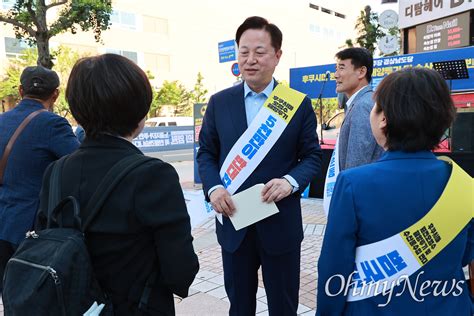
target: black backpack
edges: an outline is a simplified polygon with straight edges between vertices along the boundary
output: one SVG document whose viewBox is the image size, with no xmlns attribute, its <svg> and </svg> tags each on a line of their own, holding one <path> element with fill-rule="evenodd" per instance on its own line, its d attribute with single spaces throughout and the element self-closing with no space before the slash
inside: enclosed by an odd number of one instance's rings
<svg viewBox="0 0 474 316">
<path fill-rule="evenodd" d="M 82 223 L 78 201 L 70 195 L 61 201 L 60 184 L 61 173 L 66 156 L 54 163 L 50 183 L 48 219 L 47 228 L 37 232 L 33 231 L 29 232 L 7 264 L 3 282 L 3 298 L 5 316 L 45 315 L 52 316 L 59 315 L 64 316 L 83 315 L 91 306 L 94 302 L 106 304 L 100 315 L 113 315 L 113 307 L 106 295 L 101 289 L 94 275 L 90 258 L 85 241 L 84 233 L 97 215 L 109 195 L 114 188 L 131 170 L 144 163 L 153 159 L 145 156 L 134 155 L 124 158 L 114 165 L 101 181 L 86 207 L 90 216 Z M 62 227 L 62 221 L 57 219 L 61 211 L 68 203 L 72 204 L 74 212 L 74 228 Z M 141 300 L 141 306 L 146 305 L 151 286 L 151 276 L 144 290 Z M 57 224 L 58 228 L 52 228 L 52 224 Z"/>
</svg>

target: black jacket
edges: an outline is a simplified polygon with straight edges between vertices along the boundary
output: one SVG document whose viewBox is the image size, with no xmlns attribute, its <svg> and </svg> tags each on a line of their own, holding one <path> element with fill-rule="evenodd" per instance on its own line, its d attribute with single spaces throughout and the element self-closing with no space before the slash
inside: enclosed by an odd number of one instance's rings
<svg viewBox="0 0 474 316">
<path fill-rule="evenodd" d="M 190 222 L 177 173 L 171 165 L 156 159 L 141 165 L 126 176 L 113 191 L 86 234 L 86 239 L 95 273 L 104 291 L 111 297 L 116 315 L 136 315 L 138 303 L 148 278 L 154 270 L 158 273 L 149 301 L 149 315 L 174 315 L 174 304 L 173 293 L 185 298 L 199 268 L 197 257 L 193 249 Z M 99 183 L 110 168 L 123 157 L 130 155 L 143 155 L 137 148 L 126 140 L 112 136 L 104 135 L 97 139 L 85 139 L 79 149 L 68 157 L 65 163 L 62 176 L 62 198 L 71 195 L 77 198 L 81 206 L 85 206 Z M 52 169 L 50 165 L 45 173 L 40 198 L 40 206 L 37 223 L 37 229 L 45 228 L 46 224 L 46 214 L 48 207 L 49 180 Z M 81 217 L 83 221 L 89 215 L 81 208 Z"/>
</svg>

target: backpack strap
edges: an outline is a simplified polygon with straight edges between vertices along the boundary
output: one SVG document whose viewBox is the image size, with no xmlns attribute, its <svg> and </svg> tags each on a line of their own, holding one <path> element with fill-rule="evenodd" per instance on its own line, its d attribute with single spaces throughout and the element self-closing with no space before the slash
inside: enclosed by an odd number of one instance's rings
<svg viewBox="0 0 474 316">
<path fill-rule="evenodd" d="M 84 233 L 93 221 L 99 212 L 107 198 L 118 183 L 132 170 L 142 164 L 155 159 L 155 158 L 139 155 L 131 155 L 122 159 L 118 162 L 109 170 L 100 183 L 92 196 L 86 206 L 85 209 L 89 215 L 85 220 L 81 230 Z"/>
<path fill-rule="evenodd" d="M 5 150 L 2 157 L 0 161 L 0 185 L 4 184 L 3 183 L 3 180 L 4 172 L 6 168 L 7 162 L 13 146 L 15 142 L 18 137 L 23 131 L 25 127 L 29 124 L 32 119 L 42 112 L 47 111 L 46 109 L 41 109 L 33 112 L 28 115 L 21 123 L 17 128 L 10 139 L 9 140 L 5 148 Z"/>
<path fill-rule="evenodd" d="M 59 159 L 53 163 L 53 165 L 50 177 L 49 190 L 48 200 L 47 221 L 47 228 L 51 227 L 52 221 L 52 213 L 61 200 L 61 180 L 62 170 L 67 156 L 64 156 Z"/>
<path fill-rule="evenodd" d="M 50 179 L 49 187 L 48 206 L 48 215 L 51 214 L 52 209 L 54 209 L 61 199 L 61 179 L 63 167 L 67 156 L 64 156 L 59 159 L 53 163 L 53 168 L 51 172 Z"/>
</svg>

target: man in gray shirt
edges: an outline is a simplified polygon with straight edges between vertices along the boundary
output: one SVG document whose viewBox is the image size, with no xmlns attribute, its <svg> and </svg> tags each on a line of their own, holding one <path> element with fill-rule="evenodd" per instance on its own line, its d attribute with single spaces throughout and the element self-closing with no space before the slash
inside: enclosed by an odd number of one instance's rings
<svg viewBox="0 0 474 316">
<path fill-rule="evenodd" d="M 341 51 L 336 54 L 337 59 L 335 76 L 337 93 L 344 93 L 348 99 L 345 114 L 345 118 L 340 130 L 339 141 L 339 167 L 340 171 L 372 162 L 378 159 L 383 150 L 376 142 L 372 134 L 370 124 L 370 113 L 374 103 L 372 97 L 373 91 L 369 84 L 372 75 L 373 65 L 373 59 L 371 54 L 367 49 L 361 48 L 348 48 Z"/>
</svg>

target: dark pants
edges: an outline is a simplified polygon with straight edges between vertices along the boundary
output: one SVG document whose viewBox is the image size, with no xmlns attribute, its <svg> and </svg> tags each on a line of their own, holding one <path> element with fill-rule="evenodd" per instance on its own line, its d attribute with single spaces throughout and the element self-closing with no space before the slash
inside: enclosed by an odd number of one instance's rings
<svg viewBox="0 0 474 316">
<path fill-rule="evenodd" d="M 256 295 L 258 284 L 258 270 L 261 265 L 265 289 L 267 297 L 269 316 L 275 316 L 279 315 L 286 316 L 296 315 L 298 306 L 299 292 L 300 256 L 301 250 L 300 246 L 292 251 L 279 255 L 270 255 L 263 250 L 255 226 L 251 226 L 248 230 L 245 238 L 240 246 L 234 253 L 229 253 L 222 249 L 225 287 L 231 305 L 229 313 L 230 316 L 254 316 L 256 308 Z"/>
<path fill-rule="evenodd" d="M 1 292 L 3 284 L 3 278 L 7 262 L 11 258 L 17 246 L 7 241 L 1 240 L 0 241 L 0 292 Z"/>
</svg>

